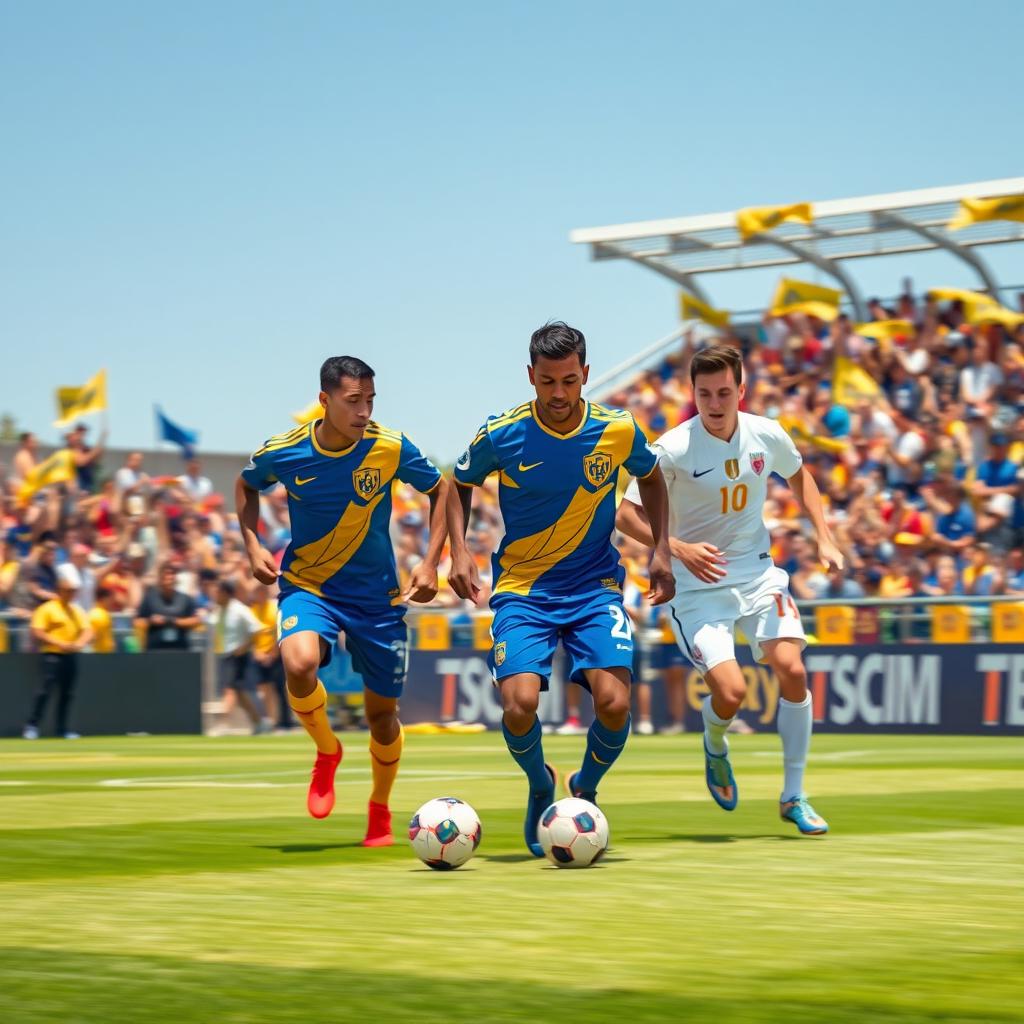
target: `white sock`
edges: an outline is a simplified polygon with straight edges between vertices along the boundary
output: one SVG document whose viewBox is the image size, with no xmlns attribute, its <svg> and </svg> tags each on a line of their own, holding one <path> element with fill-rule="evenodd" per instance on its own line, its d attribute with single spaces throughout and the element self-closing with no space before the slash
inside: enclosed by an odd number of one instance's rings
<svg viewBox="0 0 1024 1024">
<path fill-rule="evenodd" d="M 713 711 L 710 694 L 704 698 L 702 706 L 702 713 L 704 724 L 704 735 L 707 748 L 712 754 L 721 755 L 728 752 L 728 743 L 725 737 L 726 731 L 734 718 L 723 719 Z"/>
<path fill-rule="evenodd" d="M 777 714 L 777 726 L 783 749 L 784 773 L 784 784 L 781 800 L 785 802 L 803 795 L 803 780 L 812 732 L 813 716 L 811 697 L 809 693 L 801 703 L 794 703 L 780 697 Z"/>
</svg>

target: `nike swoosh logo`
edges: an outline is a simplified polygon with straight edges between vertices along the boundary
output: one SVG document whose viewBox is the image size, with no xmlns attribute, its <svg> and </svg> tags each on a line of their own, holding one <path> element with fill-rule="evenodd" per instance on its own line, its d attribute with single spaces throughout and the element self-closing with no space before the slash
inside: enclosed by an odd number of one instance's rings
<svg viewBox="0 0 1024 1024">
<path fill-rule="evenodd" d="M 698 478 L 704 475 L 713 471 L 714 467 L 710 469 L 699 472 L 693 471 L 693 477 Z"/>
<path fill-rule="evenodd" d="M 318 478 L 315 475 L 305 479 L 302 479 L 296 475 L 294 482 L 296 486 L 302 486 Z"/>
<path fill-rule="evenodd" d="M 525 472 L 543 464 L 543 459 L 542 461 L 528 465 L 524 465 L 521 461 L 518 468 L 519 472 Z"/>
</svg>

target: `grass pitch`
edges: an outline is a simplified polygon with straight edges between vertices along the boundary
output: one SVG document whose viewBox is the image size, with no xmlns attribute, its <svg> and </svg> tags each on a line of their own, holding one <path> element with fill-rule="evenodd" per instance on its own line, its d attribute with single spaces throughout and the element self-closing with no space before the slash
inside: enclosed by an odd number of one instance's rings
<svg viewBox="0 0 1024 1024">
<path fill-rule="evenodd" d="M 742 800 L 732 815 L 716 808 L 704 790 L 699 736 L 634 738 L 600 793 L 612 830 L 612 850 L 597 867 L 562 871 L 527 855 L 520 835 L 525 784 L 497 735 L 409 737 L 393 804 L 398 828 L 429 797 L 452 794 L 469 801 L 483 818 L 484 839 L 475 859 L 459 871 L 437 874 L 420 865 L 402 837 L 391 850 L 360 849 L 369 779 L 365 737 L 347 735 L 337 810 L 323 823 L 306 817 L 303 800 L 313 748 L 304 736 L 244 738 L 135 738 L 0 743 L 0 1020 L 7 1022 L 493 1021 L 992 1022 L 1024 1020 L 1024 743 L 1015 738 L 816 736 L 809 781 L 815 804 L 834 829 L 824 839 L 802 839 L 776 816 L 781 769 L 776 736 L 735 737 L 732 750 Z M 583 738 L 545 737 L 547 756 L 564 770 L 579 761 Z"/>
</svg>

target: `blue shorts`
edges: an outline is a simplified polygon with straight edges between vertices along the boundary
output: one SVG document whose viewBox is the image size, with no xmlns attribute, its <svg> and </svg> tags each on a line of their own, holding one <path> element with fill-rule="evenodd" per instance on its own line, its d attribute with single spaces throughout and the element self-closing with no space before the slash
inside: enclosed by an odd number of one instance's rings
<svg viewBox="0 0 1024 1024">
<path fill-rule="evenodd" d="M 620 667 L 632 671 L 634 651 L 631 622 L 624 609 L 621 594 L 603 589 L 579 597 L 553 599 L 512 596 L 502 597 L 494 609 L 492 628 L 493 643 L 488 662 L 493 676 L 497 680 L 519 673 L 532 673 L 540 676 L 543 690 L 547 690 L 553 655 L 560 640 L 568 657 L 568 678 L 589 689 L 583 670 Z"/>
<path fill-rule="evenodd" d="M 314 631 L 328 643 L 328 652 L 322 664 L 328 664 L 339 633 L 344 632 L 346 649 L 352 657 L 353 669 L 362 677 L 365 688 L 384 697 L 397 698 L 401 696 L 407 671 L 408 659 L 407 629 L 404 617 L 404 608 L 387 608 L 373 612 L 341 605 L 296 588 L 282 594 L 279 601 L 278 624 L 278 641 L 298 632 Z"/>
</svg>

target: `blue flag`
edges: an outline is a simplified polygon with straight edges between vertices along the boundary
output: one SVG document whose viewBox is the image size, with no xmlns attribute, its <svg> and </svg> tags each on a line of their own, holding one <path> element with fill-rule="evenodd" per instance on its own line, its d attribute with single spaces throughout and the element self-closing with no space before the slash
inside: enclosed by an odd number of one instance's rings
<svg viewBox="0 0 1024 1024">
<path fill-rule="evenodd" d="M 163 413 L 159 406 L 155 406 L 158 439 L 182 446 L 184 458 L 191 458 L 194 453 L 194 446 L 198 444 L 199 432 L 182 427 L 169 420 Z"/>
</svg>

